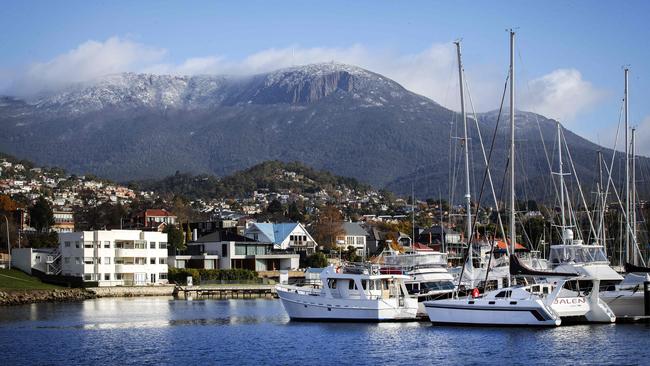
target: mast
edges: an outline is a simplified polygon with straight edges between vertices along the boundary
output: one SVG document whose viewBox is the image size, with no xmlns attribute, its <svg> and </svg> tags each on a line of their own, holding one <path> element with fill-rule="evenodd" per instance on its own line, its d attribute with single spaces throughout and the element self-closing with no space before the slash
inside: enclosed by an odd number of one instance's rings
<svg viewBox="0 0 650 366">
<path fill-rule="evenodd" d="M 515 62 L 514 52 L 515 44 L 515 33 L 511 28 L 510 33 L 510 112 L 510 128 L 511 132 L 510 153 L 510 220 L 510 254 L 514 255 L 515 251 L 516 236 L 515 213 L 515 131 L 515 111 L 514 107 L 515 103 L 515 80 L 514 76 Z"/>
<path fill-rule="evenodd" d="M 466 192 L 465 196 L 466 206 L 466 221 L 467 243 L 469 250 L 468 262 L 473 266 L 472 230 L 471 202 L 470 181 L 468 138 L 468 133 L 467 118 L 465 110 L 464 92 L 463 71 L 461 52 L 461 44 L 459 40 L 455 42 L 457 48 L 458 66 L 460 90 L 460 95 L 461 113 L 463 122 L 464 134 L 464 148 L 465 168 Z"/>
<path fill-rule="evenodd" d="M 628 92 L 628 78 L 629 68 L 625 66 L 624 71 L 624 128 L 625 132 L 624 136 L 625 140 L 624 142 L 625 150 L 625 198 L 626 202 L 625 207 L 625 217 L 628 222 L 628 226 L 629 228 L 630 208 L 630 195 L 629 188 L 630 184 L 629 179 L 629 165 L 628 134 L 628 101 L 629 97 Z M 625 260 L 630 263 L 630 245 L 629 238 L 630 240 L 629 229 L 625 229 L 625 254 L 626 252 Z"/>
<path fill-rule="evenodd" d="M 562 244 L 568 244 L 567 240 L 565 211 L 564 194 L 564 188 L 563 165 L 562 156 L 561 133 L 561 126 L 559 121 L 557 122 L 558 144 L 559 169 L 558 173 L 560 178 L 560 200 L 561 222 Z"/>
<path fill-rule="evenodd" d="M 632 252 L 632 264 L 638 265 L 637 260 L 636 250 L 637 246 L 637 240 L 636 199 L 636 175 L 635 152 L 635 133 L 636 129 L 632 127 L 631 134 L 631 199 L 631 208 L 630 206 L 632 225 L 632 231 L 631 233 L 633 249 Z"/>
</svg>

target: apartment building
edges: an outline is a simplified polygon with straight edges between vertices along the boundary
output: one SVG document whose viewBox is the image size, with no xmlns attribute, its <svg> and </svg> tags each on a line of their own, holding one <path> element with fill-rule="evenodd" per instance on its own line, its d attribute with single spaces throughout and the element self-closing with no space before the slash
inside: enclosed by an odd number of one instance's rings
<svg viewBox="0 0 650 366">
<path fill-rule="evenodd" d="M 59 244 L 61 256 L 61 275 L 83 277 L 84 281 L 96 281 L 101 286 L 165 284 L 167 280 L 168 269 L 167 262 L 167 234 L 154 231 L 128 230 L 102 230 L 65 233 L 59 233 Z"/>
</svg>

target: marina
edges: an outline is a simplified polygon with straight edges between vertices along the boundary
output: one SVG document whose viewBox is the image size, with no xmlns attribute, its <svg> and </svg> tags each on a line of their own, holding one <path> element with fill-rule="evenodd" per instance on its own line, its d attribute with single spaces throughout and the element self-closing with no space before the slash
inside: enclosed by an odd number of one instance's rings
<svg viewBox="0 0 650 366">
<path fill-rule="evenodd" d="M 384 323 L 333 323 L 291 322 L 279 301 L 266 299 L 240 300 L 175 300 L 170 297 L 146 298 L 104 298 L 77 303 L 28 305 L 5 308 L 0 315 L 0 352 L 16 364 L 111 364 L 122 363 L 156 364 L 203 363 L 213 364 L 272 365 L 325 363 L 370 365 L 387 364 L 429 364 L 434 363 L 483 364 L 487 360 L 509 364 L 593 364 L 597 359 L 599 364 L 646 364 L 648 356 L 647 344 L 648 324 L 582 325 L 538 329 L 520 328 L 480 328 L 432 326 L 430 322 Z M 33 352 L 25 352 L 19 344 L 39 344 Z"/>
</svg>

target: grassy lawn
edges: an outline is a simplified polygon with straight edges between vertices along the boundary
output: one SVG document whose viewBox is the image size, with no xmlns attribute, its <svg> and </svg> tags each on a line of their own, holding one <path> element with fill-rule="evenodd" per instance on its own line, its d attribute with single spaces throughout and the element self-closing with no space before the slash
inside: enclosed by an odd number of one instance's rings
<svg viewBox="0 0 650 366">
<path fill-rule="evenodd" d="M 6 269 L 0 269 L 0 290 L 19 290 L 42 289 L 52 289 L 61 288 L 61 287 L 54 285 L 43 283 L 37 278 L 28 275 L 21 271 L 13 269 L 10 270 Z"/>
</svg>

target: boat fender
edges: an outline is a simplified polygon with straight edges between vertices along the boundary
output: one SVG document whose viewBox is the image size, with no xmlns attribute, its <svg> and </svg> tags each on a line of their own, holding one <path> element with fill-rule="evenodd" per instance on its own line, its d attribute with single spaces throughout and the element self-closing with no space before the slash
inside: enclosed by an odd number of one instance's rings
<svg viewBox="0 0 650 366">
<path fill-rule="evenodd" d="M 472 298 L 478 298 L 480 295 L 479 289 L 478 288 L 474 288 L 471 293 Z"/>
</svg>

